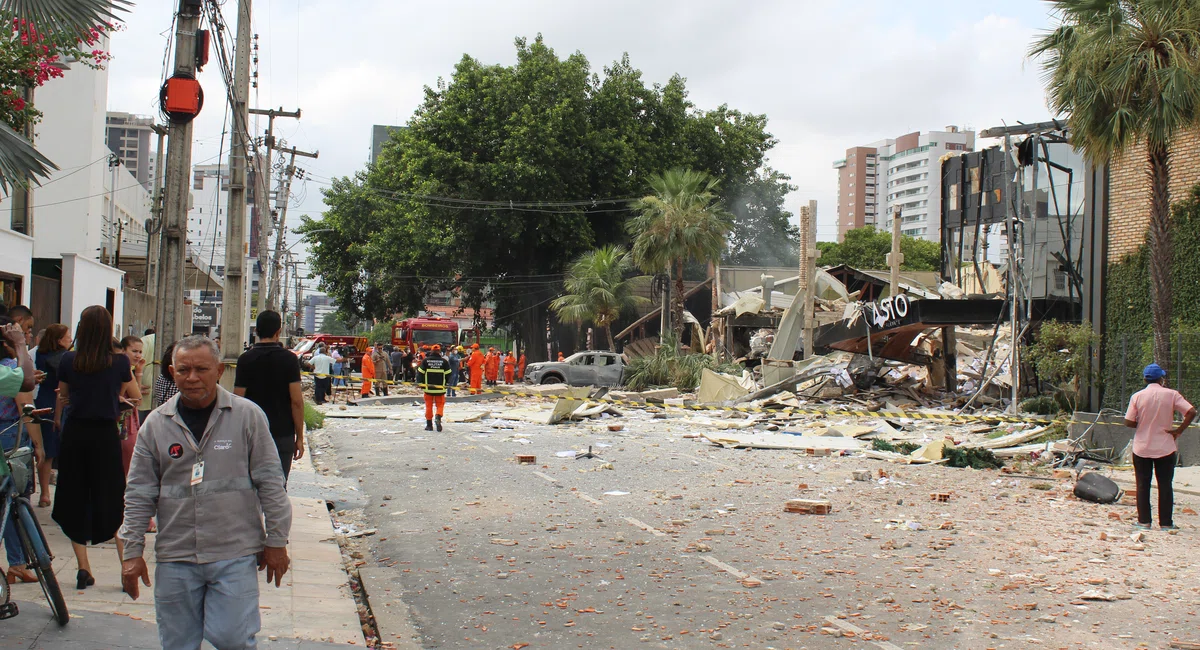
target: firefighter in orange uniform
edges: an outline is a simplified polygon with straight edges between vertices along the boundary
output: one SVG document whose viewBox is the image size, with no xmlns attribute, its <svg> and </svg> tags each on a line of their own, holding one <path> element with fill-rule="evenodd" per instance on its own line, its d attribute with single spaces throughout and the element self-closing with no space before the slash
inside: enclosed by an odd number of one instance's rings
<svg viewBox="0 0 1200 650">
<path fill-rule="evenodd" d="M 470 373 L 470 380 L 471 394 L 479 394 L 481 389 L 485 360 L 483 353 L 479 349 L 478 343 L 471 345 L 472 351 L 467 363 Z"/>
<path fill-rule="evenodd" d="M 486 378 L 489 386 L 495 386 L 498 380 L 500 367 L 500 358 L 498 353 L 494 347 L 490 347 L 486 360 L 485 369 Z"/>
<path fill-rule="evenodd" d="M 516 371 L 517 359 L 513 351 L 510 350 L 504 360 L 504 376 L 506 384 L 513 384 L 515 372 Z"/>
<path fill-rule="evenodd" d="M 557 355 L 557 361 L 559 362 L 563 362 L 564 360 L 564 356 L 562 352 L 560 350 Z"/>
<path fill-rule="evenodd" d="M 517 369 L 517 381 L 519 382 L 524 380 L 525 371 L 526 367 L 526 356 L 523 351 L 519 358 Z"/>
<path fill-rule="evenodd" d="M 371 380 L 375 375 L 375 365 L 371 358 L 371 354 L 365 354 L 362 358 L 362 379 L 361 396 L 366 397 L 370 395 L 371 391 Z"/>
</svg>

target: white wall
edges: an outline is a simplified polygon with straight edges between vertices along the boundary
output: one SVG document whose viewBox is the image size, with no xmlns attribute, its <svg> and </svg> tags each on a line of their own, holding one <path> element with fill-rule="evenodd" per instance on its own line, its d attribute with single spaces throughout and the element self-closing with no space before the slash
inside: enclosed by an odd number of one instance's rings
<svg viewBox="0 0 1200 650">
<path fill-rule="evenodd" d="M 107 291 L 111 289 L 114 293 L 113 317 L 115 329 L 114 333 L 123 331 L 124 300 L 122 288 L 124 272 L 79 255 L 68 253 L 62 255 L 62 275 L 61 306 L 62 322 L 71 326 L 73 332 L 83 310 L 90 305 L 105 305 L 107 300 Z"/>
<path fill-rule="evenodd" d="M 36 126 L 34 143 L 38 150 L 58 166 L 59 170 L 33 191 L 33 214 L 34 258 L 55 258 L 64 253 L 76 253 L 93 257 L 98 256 L 103 230 L 104 176 L 110 173 L 106 160 L 109 152 L 105 144 L 108 71 L 75 64 L 59 79 L 51 80 L 35 92 L 34 103 L 44 114 L 42 121 Z M 106 48 L 106 41 L 97 47 Z"/>
<path fill-rule="evenodd" d="M 0 227 L 0 272 L 21 277 L 22 294 L 20 304 L 28 305 L 30 301 L 31 281 L 31 265 L 34 243 L 32 238 L 12 231 L 4 227 Z"/>
</svg>

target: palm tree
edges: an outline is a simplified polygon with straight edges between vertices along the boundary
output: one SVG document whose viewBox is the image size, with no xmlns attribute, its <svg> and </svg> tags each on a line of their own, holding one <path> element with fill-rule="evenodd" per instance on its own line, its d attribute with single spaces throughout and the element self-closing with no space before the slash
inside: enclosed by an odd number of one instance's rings
<svg viewBox="0 0 1200 650">
<path fill-rule="evenodd" d="M 1042 35 L 1030 48 L 1030 57 L 1041 57 L 1050 109 L 1067 114 L 1072 141 L 1095 164 L 1104 164 L 1135 144 L 1145 143 L 1151 182 L 1151 212 L 1149 234 L 1154 359 L 1162 366 L 1168 362 L 1172 304 L 1172 244 L 1170 230 L 1170 153 L 1172 141 L 1179 131 L 1197 125 L 1200 106 L 1200 12 L 1195 3 L 1176 0 L 1055 0 L 1052 4 L 1062 23 L 1059 27 Z"/>
<path fill-rule="evenodd" d="M 129 10 L 133 3 L 129 0 L 0 0 L 0 16 L 7 19 L 16 18 L 31 22 L 40 33 L 83 34 L 96 25 L 119 20 L 116 12 Z M 28 140 L 5 123 L 0 122 L 0 191 L 7 193 L 11 183 L 23 185 L 36 176 L 47 177 L 57 166 L 36 150 Z"/>
<path fill-rule="evenodd" d="M 688 169 L 673 169 L 661 175 L 651 176 L 649 183 L 654 193 L 637 201 L 633 206 L 639 213 L 626 222 L 627 231 L 634 239 L 632 254 L 634 262 L 645 272 L 656 273 L 665 269 L 674 275 L 675 290 L 672 294 L 672 323 L 676 342 L 681 340 L 683 331 L 684 289 L 683 268 L 687 261 L 718 262 L 730 228 L 730 215 L 719 206 L 718 181 L 705 172 Z"/>
<path fill-rule="evenodd" d="M 610 350 L 616 350 L 612 329 L 613 324 L 623 311 L 647 304 L 648 299 L 633 292 L 636 279 L 627 277 L 634 268 L 629 252 L 621 246 L 605 246 L 580 256 L 569 266 L 564 283 L 566 293 L 553 301 L 550 306 L 562 322 L 582 323 L 588 321 L 605 329 Z"/>
</svg>

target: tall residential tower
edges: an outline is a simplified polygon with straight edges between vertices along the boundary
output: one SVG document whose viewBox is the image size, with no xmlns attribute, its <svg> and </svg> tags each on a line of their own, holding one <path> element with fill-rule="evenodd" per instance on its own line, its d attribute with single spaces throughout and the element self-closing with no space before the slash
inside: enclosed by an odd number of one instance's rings
<svg viewBox="0 0 1200 650">
<path fill-rule="evenodd" d="M 940 241 L 940 185 L 939 160 L 948 152 L 974 151 L 975 135 L 974 130 L 961 130 L 955 126 L 947 126 L 944 131 L 916 132 L 848 149 L 844 158 L 833 164 L 839 175 L 837 219 L 838 223 L 838 241 L 842 240 L 848 230 L 869 225 L 884 228 L 890 224 L 890 215 L 898 206 L 902 212 L 902 230 L 904 234 L 933 241 Z"/>
</svg>

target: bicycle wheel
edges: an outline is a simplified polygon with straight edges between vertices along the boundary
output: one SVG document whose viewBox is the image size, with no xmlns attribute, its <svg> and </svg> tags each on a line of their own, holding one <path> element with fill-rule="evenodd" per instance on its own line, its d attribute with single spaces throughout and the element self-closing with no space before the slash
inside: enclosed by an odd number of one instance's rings
<svg viewBox="0 0 1200 650">
<path fill-rule="evenodd" d="M 52 558 L 44 535 L 30 505 L 25 498 L 14 499 L 18 524 L 17 530 L 26 554 L 26 562 L 33 568 L 50 606 L 55 619 L 61 627 L 69 622 L 69 614 L 63 595 L 52 566 Z"/>
</svg>

